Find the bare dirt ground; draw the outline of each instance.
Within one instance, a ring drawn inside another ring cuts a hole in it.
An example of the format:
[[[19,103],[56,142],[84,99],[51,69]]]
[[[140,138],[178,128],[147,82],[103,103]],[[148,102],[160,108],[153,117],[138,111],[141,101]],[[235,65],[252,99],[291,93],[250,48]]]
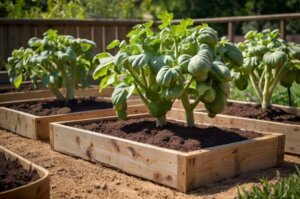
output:
[[[294,170],[296,165],[300,165],[300,157],[296,156],[286,155],[284,163],[278,167],[245,174],[239,176],[203,186],[198,189],[187,194],[184,194],[163,186],[135,177],[125,174],[114,169],[108,168],[100,164],[95,164],[76,158],[65,155],[51,150],[50,146],[47,142],[36,141],[21,137],[8,131],[0,130],[0,145],[1,145],[22,156],[49,170],[51,175],[51,198],[58,199],[62,198],[75,199],[79,199],[84,198],[88,199],[101,198],[124,198],[128,199],[132,198],[136,199],[141,198],[165,198],[169,199],[174,198],[219,198],[223,199],[230,198],[234,198],[237,196],[238,188],[249,190],[255,184],[259,182],[258,178],[266,177],[272,181],[276,181],[281,176],[289,176]],[[280,172],[280,176],[278,176],[278,171]]]

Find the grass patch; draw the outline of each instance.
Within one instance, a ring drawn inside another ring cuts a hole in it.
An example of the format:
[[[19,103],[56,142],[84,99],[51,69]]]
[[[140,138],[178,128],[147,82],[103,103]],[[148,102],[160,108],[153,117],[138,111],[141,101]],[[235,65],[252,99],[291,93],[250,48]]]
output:
[[[291,199],[295,199],[300,198],[300,171],[298,167],[296,167],[296,172],[290,176],[288,177],[281,178],[277,183],[271,183],[266,179],[261,179],[259,185],[254,186],[252,190],[251,191],[247,191],[243,190],[238,192],[238,198],[241,199]]]
[[[235,100],[245,101],[252,102],[259,102],[259,101],[251,84],[249,84],[247,89],[243,91],[238,90],[236,87],[232,87],[230,97],[228,98]],[[276,89],[272,97],[272,104],[277,104],[284,105],[288,106],[288,96],[287,89],[279,85]],[[298,84],[294,83],[291,88],[292,98],[292,106],[299,107],[300,107],[300,84]]]

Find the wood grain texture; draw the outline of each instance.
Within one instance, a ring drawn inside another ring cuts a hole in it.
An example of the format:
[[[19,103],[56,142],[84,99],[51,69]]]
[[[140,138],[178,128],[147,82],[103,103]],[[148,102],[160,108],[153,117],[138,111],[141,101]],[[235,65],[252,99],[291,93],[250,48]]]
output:
[[[9,190],[4,192],[0,192],[0,199],[49,199],[50,197],[50,176],[49,172],[45,169],[22,157],[16,154],[1,146],[0,147],[0,152],[3,152],[5,155],[5,157],[11,160],[15,160],[18,159],[25,170],[34,169],[39,173],[40,179],[37,180],[26,185]]]
[[[231,177],[246,172],[270,167],[276,165],[282,161],[284,153],[283,151],[284,135],[268,133],[264,132],[265,136],[249,140],[209,148],[186,153],[163,148],[155,146],[127,140],[64,125],[64,122],[50,124],[51,145],[53,149],[67,154],[95,162],[100,162],[124,171],[131,174],[171,187],[183,192],[186,192],[196,188],[203,184]],[[180,120],[176,110],[171,110],[168,119],[176,120]],[[116,120],[116,117],[106,117],[99,119],[90,119],[84,121]],[[149,115],[142,114],[130,116],[134,118],[143,117],[148,117]],[[80,121],[72,121],[67,123],[77,123]]]
[[[4,93],[0,94],[0,104],[1,106],[1,102],[8,102],[26,100],[34,99],[49,98],[54,97],[54,95],[48,90],[33,90],[31,91],[26,91],[14,92]],[[85,97],[89,96],[100,97],[110,97],[113,90],[112,88],[108,88],[103,90],[100,94],[98,86],[90,86],[89,88],[81,89],[77,89],[75,92],[75,96],[78,97]],[[65,95],[66,93],[66,89],[62,88],[64,89],[60,89],[63,94]]]
[[[0,127],[4,129],[6,129],[28,138],[37,139],[36,127],[35,122],[36,116],[22,112],[7,108],[3,107],[0,107]]]
[[[51,141],[53,149],[61,152],[95,162],[100,162],[119,169],[128,173],[162,184],[175,188],[177,187],[176,174],[177,176],[177,152],[170,150],[162,150],[158,147],[155,147],[106,135],[91,132],[80,129],[75,129],[71,127],[58,124],[52,124],[52,136],[53,140]]]
[[[269,121],[261,120],[246,118],[231,116],[219,114],[214,118],[209,118],[206,113],[200,112],[195,112],[194,114],[195,118],[195,122],[202,124],[232,128],[237,128],[252,131],[257,131],[277,133],[281,133],[285,134],[285,152],[296,154],[300,154],[300,125],[282,123]],[[175,112],[168,113],[168,115],[172,117],[176,117],[178,120],[185,121],[185,114],[183,109],[174,108]],[[298,109],[293,109],[294,111],[298,111]]]
[[[107,109],[89,111],[74,113],[64,114],[49,116],[40,117],[35,120],[36,124],[37,139],[48,140],[49,138],[49,124],[53,122],[58,122],[76,120],[82,120],[90,118],[97,118],[111,116],[115,116],[116,114],[115,110],[111,108]],[[127,111],[129,115],[132,114],[145,113],[148,111],[145,106],[141,105],[137,105],[139,106],[132,106],[128,107]]]

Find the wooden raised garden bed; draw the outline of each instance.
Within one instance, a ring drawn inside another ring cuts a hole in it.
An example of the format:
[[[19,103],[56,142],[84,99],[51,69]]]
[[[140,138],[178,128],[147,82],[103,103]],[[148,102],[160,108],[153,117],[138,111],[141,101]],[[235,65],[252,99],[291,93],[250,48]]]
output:
[[[3,93],[0,93],[0,102],[8,102],[26,100],[34,99],[49,98],[53,98],[54,96],[49,90],[45,89],[40,89],[42,90],[37,90],[19,91]],[[100,97],[98,96],[106,97],[110,97],[112,91],[113,90],[109,89],[104,90],[100,95],[99,91],[99,87],[97,86],[93,86],[93,85],[88,88],[83,89],[79,89],[75,91],[75,96],[91,96]],[[7,89],[11,88],[11,86],[1,86],[0,89]],[[65,89],[61,89],[63,95],[64,94],[65,96],[66,91]]]
[[[50,197],[50,177],[49,172],[45,169],[22,157],[12,152],[1,146],[0,147],[0,153],[4,153],[5,157],[10,160],[19,160],[19,161],[25,170],[36,170],[40,178],[37,180],[25,185],[9,190],[2,192],[0,192],[0,199],[16,199],[20,198],[25,199],[49,199]]]
[[[190,152],[182,152],[133,141],[104,134],[94,132],[70,126],[83,122],[98,122],[102,120],[117,120],[117,117],[104,117],[106,118],[78,121],[73,121],[50,124],[50,142],[53,149],[60,152],[95,162],[100,162],[123,171],[130,174],[141,177],[166,186],[185,192],[196,188],[203,184],[231,177],[246,172],[275,166],[283,161],[284,151],[284,134],[264,133],[262,137],[255,138],[247,140],[203,149]],[[168,115],[168,119],[177,121],[177,110],[172,110]],[[131,115],[130,118],[149,117],[149,114],[140,114],[138,115]],[[198,113],[195,113],[195,117],[198,117]],[[231,127],[236,128],[232,124]]]
[[[223,127],[235,126],[235,128],[242,128],[246,130],[261,131],[276,133],[282,133],[286,135],[285,142],[285,152],[296,154],[300,155],[300,125],[295,124],[291,124],[266,120],[249,118],[233,116],[229,115],[219,114],[214,118],[209,118],[206,113],[205,113],[200,110],[205,110],[204,106],[201,102],[196,109],[199,113],[199,117],[196,121],[203,124],[218,126]],[[273,105],[273,106],[281,109],[287,112],[300,116],[300,108],[290,107],[279,105]],[[250,104],[255,105],[255,103],[230,100],[227,101],[240,104]],[[175,102],[173,107],[180,109],[184,109],[179,101]],[[179,119],[185,119],[184,112],[180,112],[179,115]]]
[[[113,108],[99,109],[89,111],[85,111],[72,113],[60,114],[45,116],[39,116],[23,112],[9,108],[5,107],[0,107],[0,127],[9,130],[27,138],[44,140],[49,138],[49,123],[53,122],[83,119],[115,115],[115,111]],[[128,113],[130,114],[139,113],[143,113],[147,112],[146,108],[142,109],[136,109],[134,105],[128,108]],[[98,98],[104,100],[110,102],[110,98]],[[22,103],[25,101],[20,102],[16,102],[12,104]],[[26,102],[31,102],[30,100]]]

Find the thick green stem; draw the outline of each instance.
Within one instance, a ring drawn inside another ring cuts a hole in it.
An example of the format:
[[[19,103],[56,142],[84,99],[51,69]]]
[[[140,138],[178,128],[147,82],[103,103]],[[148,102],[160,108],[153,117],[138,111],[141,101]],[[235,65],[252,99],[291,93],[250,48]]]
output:
[[[146,72],[142,69],[144,68],[139,69],[141,70],[142,78],[144,82],[144,84],[148,89],[148,85],[145,73]]]
[[[166,116],[165,115],[160,118],[156,118],[156,127],[163,127],[166,123],[167,119],[166,121]]]
[[[175,55],[176,59],[177,59],[179,55],[177,41],[175,37],[174,41],[175,45]]]
[[[59,90],[58,88],[53,85],[49,85],[49,90],[55,95],[56,99],[60,100],[64,100],[64,96],[63,95]]]
[[[287,68],[284,66],[282,66],[277,73],[275,78],[271,84],[270,86],[269,93],[272,95],[279,82]]]
[[[189,127],[194,127],[195,125],[194,118],[193,109],[191,110],[185,110],[186,120],[188,128]]]
[[[126,65],[128,66],[125,66],[128,71],[129,71],[133,78],[140,87],[146,90],[147,89],[145,85],[141,82],[138,75],[130,65]]]
[[[186,116],[186,121],[188,126],[191,127],[195,126],[194,119],[193,110],[190,104],[189,98],[187,92],[184,92],[181,97],[181,101],[185,110]]]
[[[68,79],[70,80],[66,82],[66,87],[67,91],[66,96],[68,100],[74,99],[74,94],[75,96],[74,92],[74,88],[72,80]]]
[[[271,96],[269,92],[270,85],[271,71],[271,67],[267,65],[266,64],[265,79],[265,83],[263,93],[263,97],[261,106],[263,110],[264,110],[271,105]]]
[[[253,74],[251,72],[249,76],[250,77],[250,81],[254,89],[256,94],[260,99],[261,102],[263,97],[262,92],[257,83],[258,83]]]
[[[143,102],[147,107],[149,107],[149,103],[140,90],[136,84],[134,82],[135,86],[135,87],[137,91],[139,96]]]

